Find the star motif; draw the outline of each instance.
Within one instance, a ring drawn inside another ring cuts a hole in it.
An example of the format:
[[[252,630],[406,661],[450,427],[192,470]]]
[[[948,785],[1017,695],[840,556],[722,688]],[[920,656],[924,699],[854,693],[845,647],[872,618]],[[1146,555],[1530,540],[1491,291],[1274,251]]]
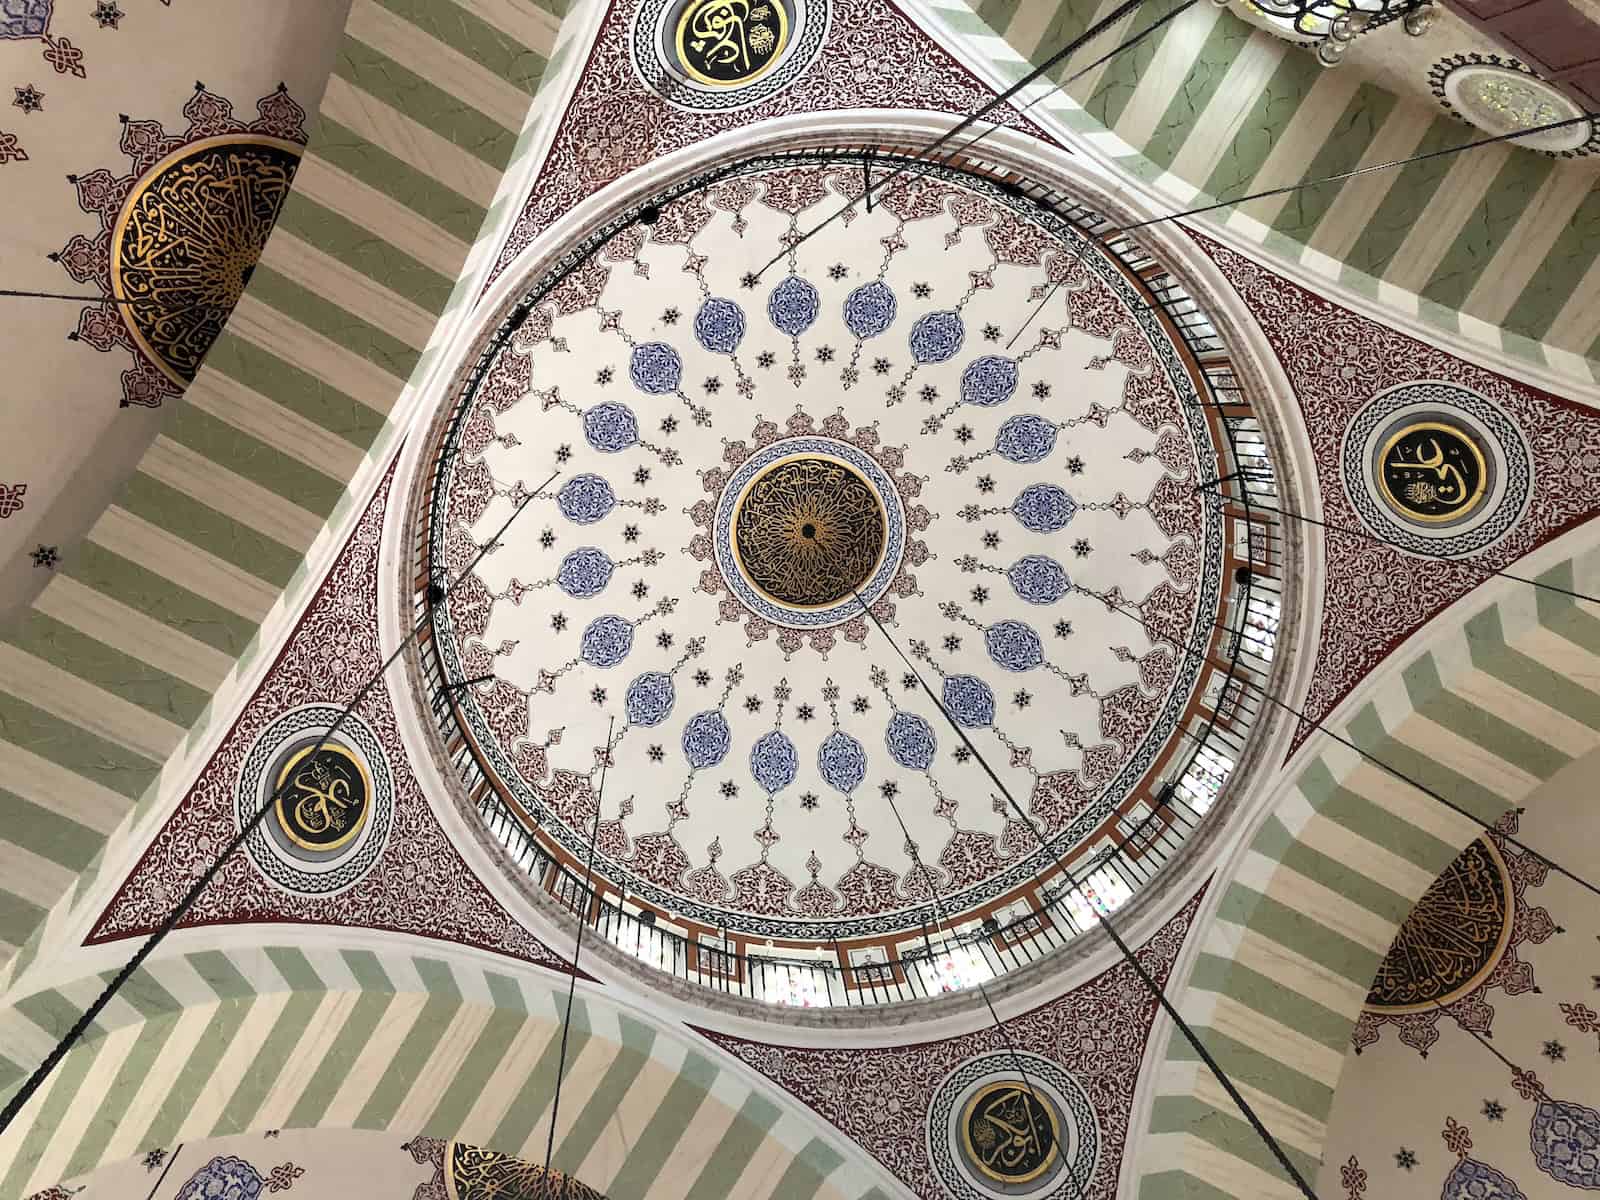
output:
[[[91,15],[101,29],[110,28],[114,30],[120,28],[119,23],[125,14],[118,6],[115,0],[98,0]]]
[[[647,484],[650,478],[650,472],[648,468],[641,466],[634,471],[633,478],[635,483],[641,486]]]
[[[960,637],[953,635],[947,635],[943,641],[943,646],[946,651],[953,653],[959,650],[961,645],[961,641]]]
[[[670,649],[674,640],[673,635],[669,632],[663,631],[657,635],[657,643],[660,648],[665,649]]]
[[[718,393],[722,385],[720,378],[713,376],[707,378],[703,384],[703,389],[709,394],[714,395]]]
[[[1016,706],[1020,709],[1025,709],[1031,702],[1032,698],[1030,693],[1025,690],[1019,690],[1014,694],[1013,701]]]
[[[648,749],[648,756],[651,761],[658,763],[663,761],[664,757],[664,750],[662,746],[653,743]]]
[[[813,810],[818,806],[819,800],[815,793],[808,792],[800,795],[799,802],[802,808],[808,811]]]
[[[970,426],[965,425],[961,425],[954,431],[957,441],[963,445],[967,444],[973,440],[974,433]]]
[[[637,599],[644,599],[648,593],[648,586],[642,580],[636,582],[631,589],[633,596]]]
[[[924,402],[933,403],[938,400],[938,392],[937,388],[931,385],[925,385],[920,390],[919,395]]]
[[[1078,557],[1086,557],[1091,552],[1092,548],[1088,540],[1079,538],[1075,541],[1073,545],[1074,554]]]
[[[992,342],[998,341],[1001,331],[999,327],[993,324],[986,324],[983,329],[982,333],[985,340]]]
[[[995,482],[991,476],[985,475],[978,478],[977,485],[981,494],[991,494],[995,489]]]
[[[596,374],[596,383],[603,386],[610,383],[614,377],[613,370],[610,366],[602,367]]]
[[[1073,632],[1073,628],[1070,621],[1063,620],[1057,622],[1054,627],[1055,636],[1063,638],[1070,636]]]
[[[757,365],[762,368],[769,368],[773,366],[775,361],[775,356],[769,351],[762,351],[757,357]]]
[[[591,692],[591,698],[595,704],[599,705],[604,703],[606,699],[606,689],[599,687],[594,687]]]
[[[670,307],[664,310],[660,318],[662,323],[669,326],[673,326],[677,323],[681,316],[680,310],[675,307]]]
[[[1048,398],[1051,393],[1051,387],[1047,382],[1039,381],[1034,383],[1032,389],[1032,393],[1035,398],[1043,399]]]
[[[704,687],[708,686],[711,681],[711,675],[703,669],[698,671],[694,674],[693,678],[697,686]]]
[[[558,463],[564,464],[569,461],[572,455],[572,450],[570,445],[564,444],[559,446],[555,454],[556,459]]]
[[[1499,1121],[1504,1119],[1504,1106],[1497,1101],[1487,1099],[1483,1102],[1482,1115],[1490,1121]]]
[[[1555,1040],[1548,1040],[1543,1043],[1542,1052],[1545,1057],[1554,1063],[1565,1059],[1566,1049],[1563,1044]]]
[[[1066,464],[1069,473],[1075,476],[1081,474],[1084,469],[1084,463],[1081,457],[1077,456],[1073,456],[1067,459]]]
[[[637,541],[640,535],[639,527],[631,524],[624,526],[623,537],[625,541],[631,544]]]
[[[828,268],[827,273],[830,279],[836,281],[844,279],[848,272],[846,267],[841,263],[836,263]]]
[[[880,791],[885,799],[893,799],[898,793],[898,785],[893,781],[886,781],[880,787]]]
[[[754,713],[759,712],[762,706],[762,700],[758,697],[754,695],[750,695],[745,698],[744,705],[747,712]]]
[[[802,704],[797,708],[796,713],[797,719],[803,722],[808,722],[814,718],[815,713],[813,707],[808,704]]]
[[[758,286],[759,280],[756,274],[752,272],[747,272],[741,278],[741,286],[748,290],[752,290]]]
[[[39,544],[30,554],[34,567],[39,568],[53,569],[59,561],[58,547]]]
[[[14,88],[15,97],[13,104],[27,114],[31,114],[42,110],[42,104],[45,94],[37,90],[32,84]]]
[[[563,631],[566,627],[567,623],[567,619],[563,613],[557,612],[551,618],[551,626],[554,631],[559,632]]]
[[[738,793],[738,786],[730,780],[722,783],[719,790],[722,796],[730,799],[736,797]]]
[[[918,679],[916,675],[908,673],[902,676],[902,686],[907,690],[915,690],[918,686]]]
[[[539,540],[541,547],[548,550],[555,544],[556,538],[551,529],[547,528],[540,535]]]
[[[1414,1152],[1409,1149],[1403,1147],[1394,1155],[1397,1166],[1405,1170],[1410,1171],[1417,1165],[1419,1160]]]
[[[823,363],[828,363],[833,360],[835,352],[831,346],[823,345],[825,346],[818,347],[815,353],[816,360]]]
[[[855,696],[852,702],[853,711],[858,714],[862,714],[868,711],[870,707],[870,703],[865,696]]]
[[[914,296],[919,299],[927,299],[931,294],[931,286],[924,282],[915,282],[911,289]]]
[[[661,433],[669,435],[676,431],[678,423],[676,418],[670,415],[663,419],[660,425]]]
[[[995,549],[1000,545],[1001,539],[997,531],[986,531],[983,535],[982,541],[986,549]]]

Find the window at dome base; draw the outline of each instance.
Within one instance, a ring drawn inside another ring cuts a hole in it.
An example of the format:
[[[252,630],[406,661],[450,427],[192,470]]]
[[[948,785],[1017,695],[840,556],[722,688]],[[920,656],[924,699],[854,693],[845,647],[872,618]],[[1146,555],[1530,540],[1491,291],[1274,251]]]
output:
[[[651,198],[648,225],[629,211],[574,244],[554,273],[528,278],[451,396],[417,490],[417,612],[429,626],[413,665],[429,721],[507,862],[647,968],[760,1002],[797,1007],[893,1002],[966,989],[1048,953],[1132,901],[1176,854],[1226,789],[1266,716],[1261,696],[1274,667],[1286,563],[1269,442],[1219,332],[1177,274],[1068,193],[957,162],[902,172],[892,150],[786,151],[724,165]]]

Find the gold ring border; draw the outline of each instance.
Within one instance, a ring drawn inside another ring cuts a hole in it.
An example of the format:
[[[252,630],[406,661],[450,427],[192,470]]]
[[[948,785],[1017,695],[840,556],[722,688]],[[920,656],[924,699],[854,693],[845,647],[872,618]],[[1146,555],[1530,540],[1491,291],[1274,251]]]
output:
[[[1486,497],[1489,478],[1487,463],[1476,439],[1460,427],[1440,421],[1421,421],[1406,425],[1387,440],[1378,454],[1374,472],[1381,494],[1389,505],[1407,520],[1430,524],[1442,524],[1459,520],[1475,511]],[[1399,440],[1414,432],[1433,431],[1447,433],[1466,443],[1477,461],[1479,484],[1471,498],[1453,513],[1440,516],[1428,516],[1416,513],[1394,496],[1383,473],[1383,466],[1388,454]]]
[[[1050,1120],[1053,1138],[1051,1149],[1044,1162],[1028,1175],[1020,1177],[999,1175],[985,1166],[971,1144],[969,1126],[972,1113],[982,1099],[996,1091],[1004,1089],[1017,1089],[1017,1081],[997,1080],[983,1086],[971,1097],[963,1108],[960,1126],[962,1140],[972,1163],[987,1176],[1003,1184],[1023,1184],[1036,1179],[1051,1167],[1059,1155],[1061,1143],[1059,1120],[1054,1105],[1046,1095],[1031,1087],[1024,1088],[1041,1104]]]
[[[1377,1015],[1401,1015],[1436,1011],[1438,1007],[1453,1003],[1481,985],[1500,963],[1509,942],[1516,919],[1516,899],[1509,870],[1498,848],[1490,838],[1484,836],[1476,839],[1484,844],[1500,876],[1506,901],[1506,915],[1493,952],[1482,967],[1467,981],[1439,1000],[1407,1005],[1363,1005],[1364,1010]]]
[[[223,146],[256,145],[272,147],[289,153],[298,163],[305,149],[296,143],[268,135],[254,134],[224,134],[199,139],[176,149],[160,160],[145,173],[130,192],[114,224],[110,246],[110,262],[112,297],[123,297],[120,248],[126,227],[136,203],[164,173],[183,159]],[[172,382],[181,389],[186,389],[192,382],[173,370],[162,356],[151,346],[130,315],[123,314],[123,324],[145,357]],[[128,306],[116,303],[119,312]]]
[[[715,79],[701,73],[693,67],[684,51],[684,39],[685,29],[692,15],[706,5],[700,0],[690,0],[681,14],[674,34],[673,47],[677,60],[677,65],[692,79],[707,86],[725,90],[744,86],[762,77],[778,63],[789,47],[790,37],[788,10],[781,0],[768,0],[778,12],[780,35],[779,46],[765,64],[753,73],[732,81]]]
[[[340,849],[358,836],[367,822],[376,799],[370,774],[365,765],[353,752],[338,742],[329,741],[322,745],[321,750],[335,753],[354,763],[361,775],[366,791],[366,799],[358,820],[349,832],[333,843],[320,844],[308,842],[295,834],[284,815],[284,796],[278,791],[293,768],[317,748],[316,742],[303,747],[286,762],[273,785],[273,792],[278,793],[274,803],[275,814],[281,831],[295,844],[305,849],[317,852],[326,852]]]
[[[824,452],[801,452],[775,460],[756,473],[741,491],[730,516],[729,529],[729,549],[736,567],[753,589],[774,604],[788,611],[816,611],[833,607],[843,601],[844,597],[820,604],[798,605],[777,598],[756,583],[746,566],[738,547],[736,532],[739,516],[750,492],[759,481],[776,469],[791,462],[814,459],[832,462],[851,472],[865,484],[878,503],[878,510],[883,526],[883,543],[870,571],[866,574],[866,582],[870,582],[880,570],[888,553],[890,542],[889,516],[886,502],[866,475],[847,459]]]

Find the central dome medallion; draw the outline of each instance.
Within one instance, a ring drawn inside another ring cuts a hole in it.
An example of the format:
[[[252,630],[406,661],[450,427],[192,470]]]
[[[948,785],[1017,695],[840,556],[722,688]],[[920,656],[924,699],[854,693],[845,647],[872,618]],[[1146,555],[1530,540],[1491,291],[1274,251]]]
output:
[[[883,559],[889,528],[884,503],[864,476],[847,463],[812,453],[780,460],[760,471],[735,502],[732,523],[732,553],[743,576],[765,596],[780,604],[803,609],[820,609],[857,594],[871,579]]]
[[[810,237],[861,185],[861,163],[807,150],[758,160],[656,197],[653,223],[619,220],[572,248],[559,275],[529,281],[524,318],[477,365],[439,428],[438,472],[419,493],[430,577],[451,587],[431,618],[444,690],[428,706],[451,745],[467,747],[503,804],[550,856],[583,870],[593,833],[595,881],[668,927],[745,946],[889,947],[945,924],[1046,908],[1058,851],[1070,861],[1128,835],[1186,764],[1228,648],[1222,598],[1239,519],[1196,485],[1228,474],[1212,407],[1195,402],[1199,367],[1142,291],[1141,275],[1064,219],[984,177],[929,163]],[[990,769],[1029,816],[1022,822],[997,793]]]

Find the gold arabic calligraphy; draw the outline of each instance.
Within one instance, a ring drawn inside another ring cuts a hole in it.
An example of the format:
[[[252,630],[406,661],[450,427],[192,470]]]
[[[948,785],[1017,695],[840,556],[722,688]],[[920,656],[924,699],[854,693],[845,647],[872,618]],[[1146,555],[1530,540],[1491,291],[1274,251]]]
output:
[[[977,1165],[992,1178],[1009,1183],[1025,1182],[1041,1175],[1055,1159],[1058,1147],[1057,1116],[1044,1098],[1010,1082],[998,1082],[981,1089],[968,1104],[965,1125],[969,1149]]]
[[[276,803],[279,820],[286,835],[301,847],[324,851],[338,848],[355,837],[367,815],[368,788],[364,768],[345,748],[329,744],[312,756],[310,747],[294,755],[280,772],[279,783],[290,782]]]
[[[1381,455],[1380,469],[1382,488],[1389,502],[1413,519],[1428,522],[1456,520],[1482,500],[1487,482],[1484,460],[1478,447],[1458,430],[1438,422],[1422,422],[1408,426],[1390,438]]]
[[[680,18],[676,36],[677,51],[682,67],[697,81],[718,87],[746,83],[761,74],[777,60],[788,39],[788,14],[780,0],[691,0]]]

